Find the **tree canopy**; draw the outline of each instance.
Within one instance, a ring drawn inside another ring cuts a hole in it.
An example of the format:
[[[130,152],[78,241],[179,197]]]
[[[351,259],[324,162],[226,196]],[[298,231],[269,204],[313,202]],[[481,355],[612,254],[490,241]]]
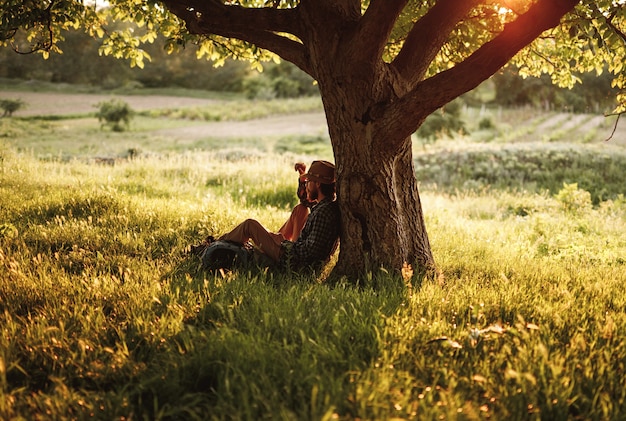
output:
[[[258,67],[265,60],[276,59],[277,55],[294,62],[315,78],[303,59],[296,57],[299,45],[305,41],[298,38],[296,11],[304,1],[292,0],[183,1],[113,0],[106,2],[74,0],[4,0],[0,16],[0,42],[23,54],[37,52],[47,56],[51,53],[62,53],[58,46],[67,30],[82,28],[90,35],[102,39],[101,54],[129,59],[132,66],[142,67],[150,55],[142,48],[143,44],[153,42],[157,36],[165,36],[167,52],[174,52],[190,43],[199,45],[198,56],[211,60],[219,66],[227,57],[248,60]],[[522,76],[550,75],[554,83],[562,87],[570,87],[582,81],[578,74],[594,71],[598,74],[607,71],[614,75],[613,85],[620,89],[617,112],[626,110],[626,64],[626,2],[622,0],[578,1],[576,6],[560,24],[539,36],[512,58]],[[448,19],[453,25],[433,58],[425,61],[429,67],[413,72],[429,77],[463,62],[478,48],[502,33],[506,24],[515,21],[536,4],[568,3],[564,1],[490,0],[486,1],[464,1],[452,6],[459,11],[471,9],[462,20]],[[397,58],[406,42],[419,42],[428,33],[420,33],[417,22],[438,3],[450,8],[447,1],[383,1],[336,1],[335,9],[354,9],[350,12],[362,16],[361,23],[368,20],[381,26],[380,32],[384,42],[382,54],[385,61],[390,62]],[[131,27],[119,29],[112,22],[133,22],[143,29],[140,34]],[[321,9],[329,5],[322,2]]]

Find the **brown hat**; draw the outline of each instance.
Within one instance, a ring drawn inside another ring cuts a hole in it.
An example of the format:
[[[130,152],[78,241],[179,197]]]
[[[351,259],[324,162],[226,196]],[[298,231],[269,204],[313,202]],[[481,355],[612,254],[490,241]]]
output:
[[[317,161],[313,161],[311,165],[307,174],[305,174],[306,179],[324,184],[331,184],[335,182],[335,165],[327,161],[319,160]]]

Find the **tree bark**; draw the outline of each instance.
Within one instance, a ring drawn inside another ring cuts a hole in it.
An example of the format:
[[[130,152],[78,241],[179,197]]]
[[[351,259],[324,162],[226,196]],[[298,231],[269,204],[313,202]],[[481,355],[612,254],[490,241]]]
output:
[[[337,170],[337,189],[342,221],[342,227],[339,259],[333,274],[354,279],[367,272],[384,268],[392,272],[398,272],[406,262],[418,273],[434,273],[435,265],[424,221],[412,156],[412,143],[410,137],[404,139],[399,147],[387,148],[387,139],[375,137],[384,121],[373,121],[362,118],[364,111],[381,96],[393,95],[392,87],[374,94],[370,91],[356,89],[342,90],[342,84],[331,78],[320,83]],[[386,86],[380,83],[372,85]],[[394,139],[393,144],[399,143]]]

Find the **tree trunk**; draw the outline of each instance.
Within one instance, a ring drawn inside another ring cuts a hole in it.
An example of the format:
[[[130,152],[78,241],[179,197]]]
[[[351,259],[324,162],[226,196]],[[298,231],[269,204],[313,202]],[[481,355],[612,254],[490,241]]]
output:
[[[369,271],[384,268],[393,272],[399,272],[405,262],[410,264],[416,273],[434,272],[434,262],[425,226],[412,157],[411,139],[395,140],[373,139],[374,125],[385,125],[382,121],[365,123],[354,117],[362,114],[364,98],[353,98],[349,100],[343,95],[337,95],[337,88],[333,89],[334,95],[325,95],[321,87],[335,159],[338,182],[337,189],[342,221],[342,228],[339,259],[334,271],[335,275],[346,275],[353,279]],[[389,148],[388,144],[399,144],[400,148]]]

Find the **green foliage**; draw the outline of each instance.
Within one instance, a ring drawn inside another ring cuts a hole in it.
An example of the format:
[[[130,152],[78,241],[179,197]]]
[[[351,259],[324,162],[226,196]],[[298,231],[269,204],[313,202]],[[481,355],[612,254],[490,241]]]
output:
[[[561,199],[547,195],[495,193],[450,196],[425,189],[426,216],[438,265],[447,279],[444,286],[380,272],[360,278],[358,287],[296,274],[288,275],[249,271],[210,275],[199,270],[197,261],[183,254],[186,246],[209,234],[220,234],[245,217],[257,217],[269,227],[279,227],[289,213],[261,203],[240,202],[226,194],[226,187],[240,180],[251,188],[240,195],[276,197],[289,190],[294,198],[296,177],[289,157],[272,155],[226,161],[219,155],[195,153],[143,158],[110,166],[54,161],[38,161],[30,156],[6,153],[0,177],[0,257],[0,419],[30,419],[44,413],[50,419],[181,419],[210,417],[216,419],[479,419],[487,416],[494,419],[618,419],[626,410],[621,364],[626,358],[623,332],[626,327],[625,209],[623,196],[575,214],[561,212]],[[276,194],[266,191],[269,183],[277,187]],[[575,196],[580,189],[565,185]]]
[[[270,100],[274,98],[276,95],[271,85],[271,83],[268,79],[258,75],[255,75],[244,80],[243,85],[243,89],[248,99]]]
[[[68,30],[83,29],[91,36],[103,39],[99,53],[128,60],[130,65],[142,68],[152,55],[145,46],[155,42],[160,34],[164,39],[162,49],[168,53],[183,51],[187,46],[197,45],[196,55],[222,66],[228,57],[251,61],[256,69],[263,69],[260,63],[278,59],[273,53],[238,39],[228,39],[214,34],[192,35],[168,9],[147,0],[111,0],[106,8],[95,8],[78,1],[66,1],[47,5],[34,2],[26,4],[16,0],[5,0],[0,15],[0,43],[13,46],[22,52],[39,51],[47,58],[51,52],[59,52]],[[598,75],[607,70],[612,76],[613,84],[619,91],[616,111],[623,111],[626,103],[623,90],[626,85],[626,67],[624,61],[626,46],[624,39],[626,16],[622,2],[614,0],[603,0],[591,2],[579,2],[571,13],[556,26],[519,53],[513,60],[523,76],[549,75],[552,81],[562,87],[571,87],[580,81],[579,75],[595,71]],[[508,1],[498,2],[478,2],[468,19],[463,19],[453,30],[439,52],[430,63],[429,75],[433,75],[460,63],[527,10],[531,3],[523,2],[512,6]],[[385,60],[390,62],[397,55],[413,23],[426,14],[433,2],[410,2],[402,11],[386,43]],[[262,4],[274,7],[290,8],[298,5],[300,1],[263,2],[239,1],[232,6],[257,7]],[[293,86],[286,87],[283,83],[278,91],[292,93]],[[369,1],[361,1],[361,8],[366,11]],[[290,42],[291,38],[285,37],[285,42]]]
[[[160,38],[142,47],[145,57],[149,56],[150,60],[145,62],[141,59],[141,67],[129,68],[128,64],[109,55],[101,55],[98,50],[101,44],[86,33],[75,30],[71,30],[64,34],[64,39],[57,44],[64,53],[51,55],[45,60],[38,54],[20,55],[9,49],[0,49],[0,59],[4,64],[0,69],[0,77],[28,80],[50,81],[55,83],[86,84],[97,86],[107,89],[118,89],[134,85],[149,88],[172,86],[217,91],[244,92],[244,81],[250,78],[255,78],[256,72],[252,74],[248,64],[230,59],[218,68],[211,66],[203,60],[198,60],[196,47],[192,45],[178,52],[173,56],[165,51],[165,41]],[[317,95],[317,90],[311,78],[289,62],[267,64],[263,73],[258,76],[269,85],[268,89],[277,97],[284,98]],[[110,27],[122,31],[128,26],[111,22]],[[134,32],[142,32],[142,28],[132,25]]]
[[[471,148],[460,150],[442,150],[418,153],[415,157],[416,176],[423,184],[436,185],[445,190],[452,192],[456,190],[493,188],[498,189],[529,190],[538,192],[549,190],[555,194],[560,191],[565,183],[578,186],[590,193],[594,204],[626,193],[626,187],[623,182],[623,175],[626,170],[626,153],[620,148],[603,150],[590,145],[556,144],[549,145],[533,143],[498,147]]]
[[[488,117],[483,117],[479,122],[478,126],[479,130],[490,130],[495,128],[495,124],[493,123],[492,119]]]
[[[571,213],[588,211],[591,208],[592,204],[590,193],[584,190],[579,189],[577,183],[568,184],[564,183],[562,189],[557,193],[556,198],[562,206],[564,210]]]
[[[263,72],[249,75],[243,82],[243,89],[249,99],[294,98],[304,96],[317,96],[319,93],[312,79],[290,63],[284,63],[272,63],[265,65]]]
[[[0,99],[0,107],[3,111],[3,116],[12,116],[14,112],[24,107],[26,103],[20,99]]]
[[[452,136],[458,134],[468,134],[465,128],[465,124],[462,118],[462,104],[461,100],[455,100],[436,111],[428,117],[420,127],[416,133],[421,138],[431,140],[445,136]]]
[[[96,115],[99,121],[104,122],[103,125],[108,125],[115,131],[124,131],[124,129],[129,127],[130,121],[133,116],[134,112],[131,108],[128,103],[118,99],[111,99],[113,100],[103,101],[97,104],[98,110]]]
[[[58,44],[64,54],[52,54],[46,60],[38,54],[20,55],[9,49],[0,49],[0,61],[4,62],[0,70],[0,76],[17,80],[27,80],[36,87],[36,81],[47,81],[59,84],[63,83],[75,85],[81,84],[111,88],[125,85],[130,81],[133,73],[126,62],[107,56],[99,56],[98,51],[99,43],[87,34],[79,31],[71,30],[64,34],[64,40]]]
[[[282,98],[294,98],[300,95],[298,82],[288,78],[281,76],[275,79],[274,78],[272,85],[277,97]]]
[[[545,36],[537,39],[513,59],[513,63],[519,67],[520,75],[538,77],[543,74],[550,75],[552,82],[562,87],[570,88],[581,81],[578,74],[595,71],[598,76],[607,70],[612,74],[612,86],[618,88],[616,112],[625,111],[626,103],[623,90],[626,82],[626,66],[624,66],[624,58],[626,54],[626,43],[624,43],[624,26],[626,22],[626,13],[622,4],[611,0],[603,0],[598,2],[582,2],[578,4],[569,19],[565,19]],[[541,50],[541,54],[534,53]]]
[[[531,105],[544,108],[578,112],[609,112],[617,106],[616,99],[619,90],[611,86],[611,76],[607,71],[598,75],[593,72],[576,75],[582,82],[570,88],[558,88],[554,86],[549,75],[538,77],[521,78],[515,70],[508,68],[496,74],[492,79],[496,89],[496,96],[493,102],[505,106],[514,106]]]

